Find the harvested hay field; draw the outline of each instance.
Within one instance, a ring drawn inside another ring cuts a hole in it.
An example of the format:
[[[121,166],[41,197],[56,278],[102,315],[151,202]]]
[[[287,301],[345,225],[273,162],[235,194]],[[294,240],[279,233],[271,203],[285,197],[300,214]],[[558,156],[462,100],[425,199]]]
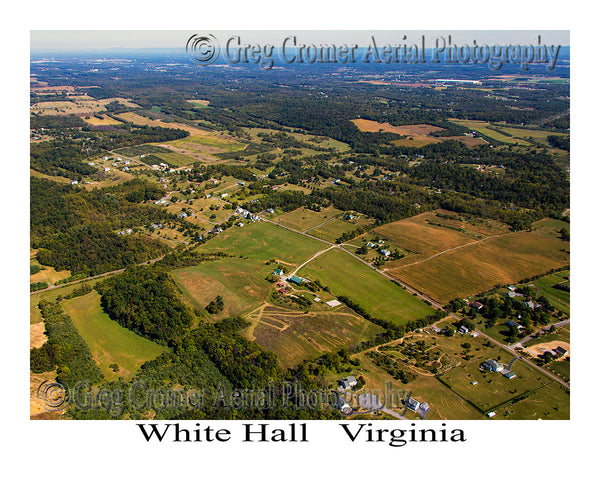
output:
[[[389,274],[407,283],[439,301],[444,303],[458,297],[463,298],[489,289],[495,286],[518,282],[523,279],[531,277],[569,264],[568,243],[557,239],[552,239],[530,232],[516,232],[488,238],[409,264],[388,270]]]

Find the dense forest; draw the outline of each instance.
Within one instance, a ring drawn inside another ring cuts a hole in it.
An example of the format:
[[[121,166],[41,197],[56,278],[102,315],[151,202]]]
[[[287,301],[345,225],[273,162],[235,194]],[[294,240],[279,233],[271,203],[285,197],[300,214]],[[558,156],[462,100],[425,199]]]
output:
[[[144,183],[135,182],[114,189],[114,191],[98,190],[87,191],[80,187],[58,184],[48,180],[31,177],[30,181],[31,215],[31,247],[39,249],[38,260],[43,264],[69,270],[73,273],[84,273],[88,275],[94,275],[156,258],[168,252],[168,248],[158,241],[143,236],[131,235],[118,235],[115,231],[122,228],[130,228],[158,222],[177,221],[177,217],[160,210],[131,202],[133,192],[138,192],[134,201],[141,192],[146,196],[146,187]],[[148,193],[152,199],[153,194]]]

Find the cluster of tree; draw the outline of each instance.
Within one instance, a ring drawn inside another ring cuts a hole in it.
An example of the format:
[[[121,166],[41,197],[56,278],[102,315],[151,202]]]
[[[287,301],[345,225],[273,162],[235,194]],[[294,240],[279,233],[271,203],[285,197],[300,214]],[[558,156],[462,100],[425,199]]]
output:
[[[553,146],[563,150],[570,151],[570,135],[563,136],[553,135],[548,135],[548,142]]]
[[[91,292],[92,288],[88,283],[84,283],[79,287],[75,287],[72,292],[64,296],[64,299],[69,299],[74,298],[85,295]]]
[[[134,267],[127,270],[122,274],[114,276],[96,284],[95,288],[101,295],[101,306],[110,317],[121,325],[145,337],[163,344],[179,343],[193,322],[193,315],[177,296],[177,287],[168,273],[158,268],[142,267]]]
[[[40,271],[44,269],[41,265],[35,264],[31,265],[30,266],[30,275],[34,275]]]
[[[216,314],[221,312],[224,308],[224,303],[223,298],[219,295],[218,294],[214,300],[213,300],[205,307],[206,311],[210,314]]]
[[[42,282],[38,282],[30,283],[30,290],[31,292],[45,289],[48,287],[48,283],[46,282],[40,281]]]
[[[415,379],[417,375],[411,371],[405,368],[396,360],[392,357],[375,351],[369,351],[367,354],[375,364],[384,370],[395,379],[400,381],[405,384],[406,384]]]

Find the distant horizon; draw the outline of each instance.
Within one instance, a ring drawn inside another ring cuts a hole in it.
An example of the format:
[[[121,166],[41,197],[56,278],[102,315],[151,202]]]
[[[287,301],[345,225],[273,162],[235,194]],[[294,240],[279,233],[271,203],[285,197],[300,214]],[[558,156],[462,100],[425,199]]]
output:
[[[428,37],[442,36],[446,38],[451,35],[453,44],[472,44],[474,40],[479,44],[521,45],[536,44],[539,34],[542,43],[570,47],[570,31],[566,30],[400,30],[396,31],[384,30],[337,30],[333,31],[319,30],[213,30],[207,29],[203,32],[183,30],[172,31],[162,30],[89,30],[85,31],[75,30],[30,30],[30,52],[68,52],[134,50],[155,50],[184,49],[187,38],[196,33],[214,33],[220,38],[225,38],[239,34],[244,42],[279,44],[287,35],[298,35],[304,42],[319,43],[355,43],[360,45],[368,43],[372,34],[378,41],[394,43],[411,43],[422,35]]]

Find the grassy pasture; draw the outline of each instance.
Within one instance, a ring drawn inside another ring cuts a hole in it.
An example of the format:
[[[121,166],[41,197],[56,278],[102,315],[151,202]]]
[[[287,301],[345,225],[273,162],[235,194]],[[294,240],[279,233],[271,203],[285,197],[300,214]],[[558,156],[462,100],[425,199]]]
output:
[[[197,136],[210,135],[209,131],[193,127],[183,123],[171,122],[166,122],[162,120],[153,119],[131,112],[127,112],[115,116],[124,121],[139,125],[145,125],[163,127],[161,128],[181,129],[187,131],[193,136]]]
[[[277,215],[271,217],[275,221],[279,221],[280,218],[281,225],[303,232],[307,230],[315,227],[329,220],[334,217],[343,213],[341,210],[338,210],[333,207],[329,207],[319,212],[314,211],[304,207],[279,216]]]
[[[93,126],[114,125],[121,125],[122,123],[108,116],[103,116],[103,118],[101,119],[97,117],[93,116],[89,116],[89,118],[87,117],[83,117],[83,120],[87,123]]]
[[[211,252],[221,252],[236,255],[240,255],[261,260],[277,259],[292,265],[299,265],[309,258],[315,253],[325,248],[324,243],[295,233],[267,222],[256,222],[247,224],[243,227],[233,227],[219,234],[204,244],[198,247],[198,251]]]
[[[474,407],[457,396],[446,386],[440,382],[433,376],[419,376],[408,384],[404,384],[395,379],[384,370],[376,365],[364,352],[356,355],[361,365],[352,374],[365,377],[366,389],[372,391],[381,390],[385,391],[385,385],[389,382],[392,389],[401,392],[411,391],[411,396],[421,402],[426,400],[431,408],[426,418],[435,420],[468,419],[483,419],[483,415]],[[402,412],[404,408],[395,408],[398,413]]]
[[[534,130],[524,129],[512,127],[498,126],[499,129],[515,138],[519,138],[524,140],[529,141],[530,136],[533,141],[540,143],[544,143],[550,145],[547,140],[549,135],[564,136],[569,135],[565,133],[552,132],[541,130]]]
[[[71,99],[62,101],[39,102],[32,105],[30,109],[31,113],[42,115],[68,115],[72,114],[81,115],[89,115],[106,111],[105,105],[115,101],[123,105],[128,108],[138,108],[139,106],[126,99],[117,97],[99,100],[84,98],[71,97]]]
[[[75,284],[51,289],[46,291],[34,293],[30,295],[30,324],[38,323],[42,321],[41,313],[37,306],[41,300],[46,300],[52,302],[56,300],[60,296],[64,296],[69,294],[76,288],[81,287],[82,283],[86,283],[93,287],[97,282],[102,280],[102,278],[98,278]]]
[[[457,393],[475,405],[481,410],[485,412],[526,392],[531,391],[553,382],[548,377],[522,362],[516,361],[510,369],[517,374],[517,378],[507,379],[501,373],[482,372],[478,369],[482,362],[488,358],[496,359],[500,355],[500,362],[508,364],[512,357],[502,349],[496,348],[485,358],[479,358],[454,368],[440,377],[441,379]],[[477,385],[471,385],[471,381],[477,381]]]
[[[313,229],[308,232],[309,234],[328,241],[333,242],[343,234],[355,230],[359,226],[344,220],[336,218],[324,225]]]
[[[328,351],[336,351],[345,346],[351,345],[372,337],[384,329],[363,319],[347,308],[343,308],[332,311],[320,310],[308,313],[277,307],[268,306],[259,312],[247,318],[254,324],[242,332],[250,339],[275,353],[284,367],[290,367],[296,365],[305,359],[317,357]]]
[[[246,144],[239,143],[230,138],[219,134],[209,133],[211,134],[197,135],[192,135],[188,137],[169,142],[165,142],[165,145],[170,145],[194,152],[211,154],[215,153],[232,152],[243,150],[246,146]]]
[[[206,314],[209,319],[214,320],[244,314],[256,308],[266,301],[272,285],[265,280],[266,275],[274,270],[271,266],[265,266],[264,262],[257,260],[234,258],[225,258],[225,259],[204,263],[196,266],[175,270],[173,275],[177,284],[185,296],[195,308],[203,309],[218,295],[222,296],[224,301],[224,309],[221,313],[212,315]]]
[[[525,140],[511,137],[500,133],[490,128],[491,126],[489,122],[457,119],[448,119],[452,122],[478,132],[493,139],[504,143],[528,146],[532,144]],[[499,127],[503,131],[507,130],[503,128]]]
[[[30,265],[39,265],[44,269],[31,276],[30,274],[30,283],[41,282],[46,282],[50,284],[53,284],[58,281],[67,278],[72,274],[69,270],[56,271],[54,267],[48,266],[42,266],[36,258],[30,258]]]
[[[121,326],[104,313],[100,305],[100,296],[97,292],[93,291],[86,295],[67,300],[63,304],[65,313],[70,316],[74,325],[91,350],[94,359],[107,379],[112,380],[122,377],[126,379],[131,378],[143,363],[155,358],[167,349]],[[115,372],[108,366],[115,363],[119,366],[119,371]]]
[[[433,309],[410,294],[405,290],[379,274],[353,257],[337,249],[333,249],[316,258],[300,270],[298,274],[311,280],[318,278],[322,284],[328,286],[334,295],[344,295],[358,303],[373,316],[397,323],[405,323],[412,319],[420,318],[432,313]]]
[[[495,418],[502,419],[535,420],[539,419],[552,420],[556,419],[561,420],[565,420],[570,418],[570,396],[566,389],[554,381],[534,393],[530,396],[516,403],[506,405],[496,410],[497,414]]]

